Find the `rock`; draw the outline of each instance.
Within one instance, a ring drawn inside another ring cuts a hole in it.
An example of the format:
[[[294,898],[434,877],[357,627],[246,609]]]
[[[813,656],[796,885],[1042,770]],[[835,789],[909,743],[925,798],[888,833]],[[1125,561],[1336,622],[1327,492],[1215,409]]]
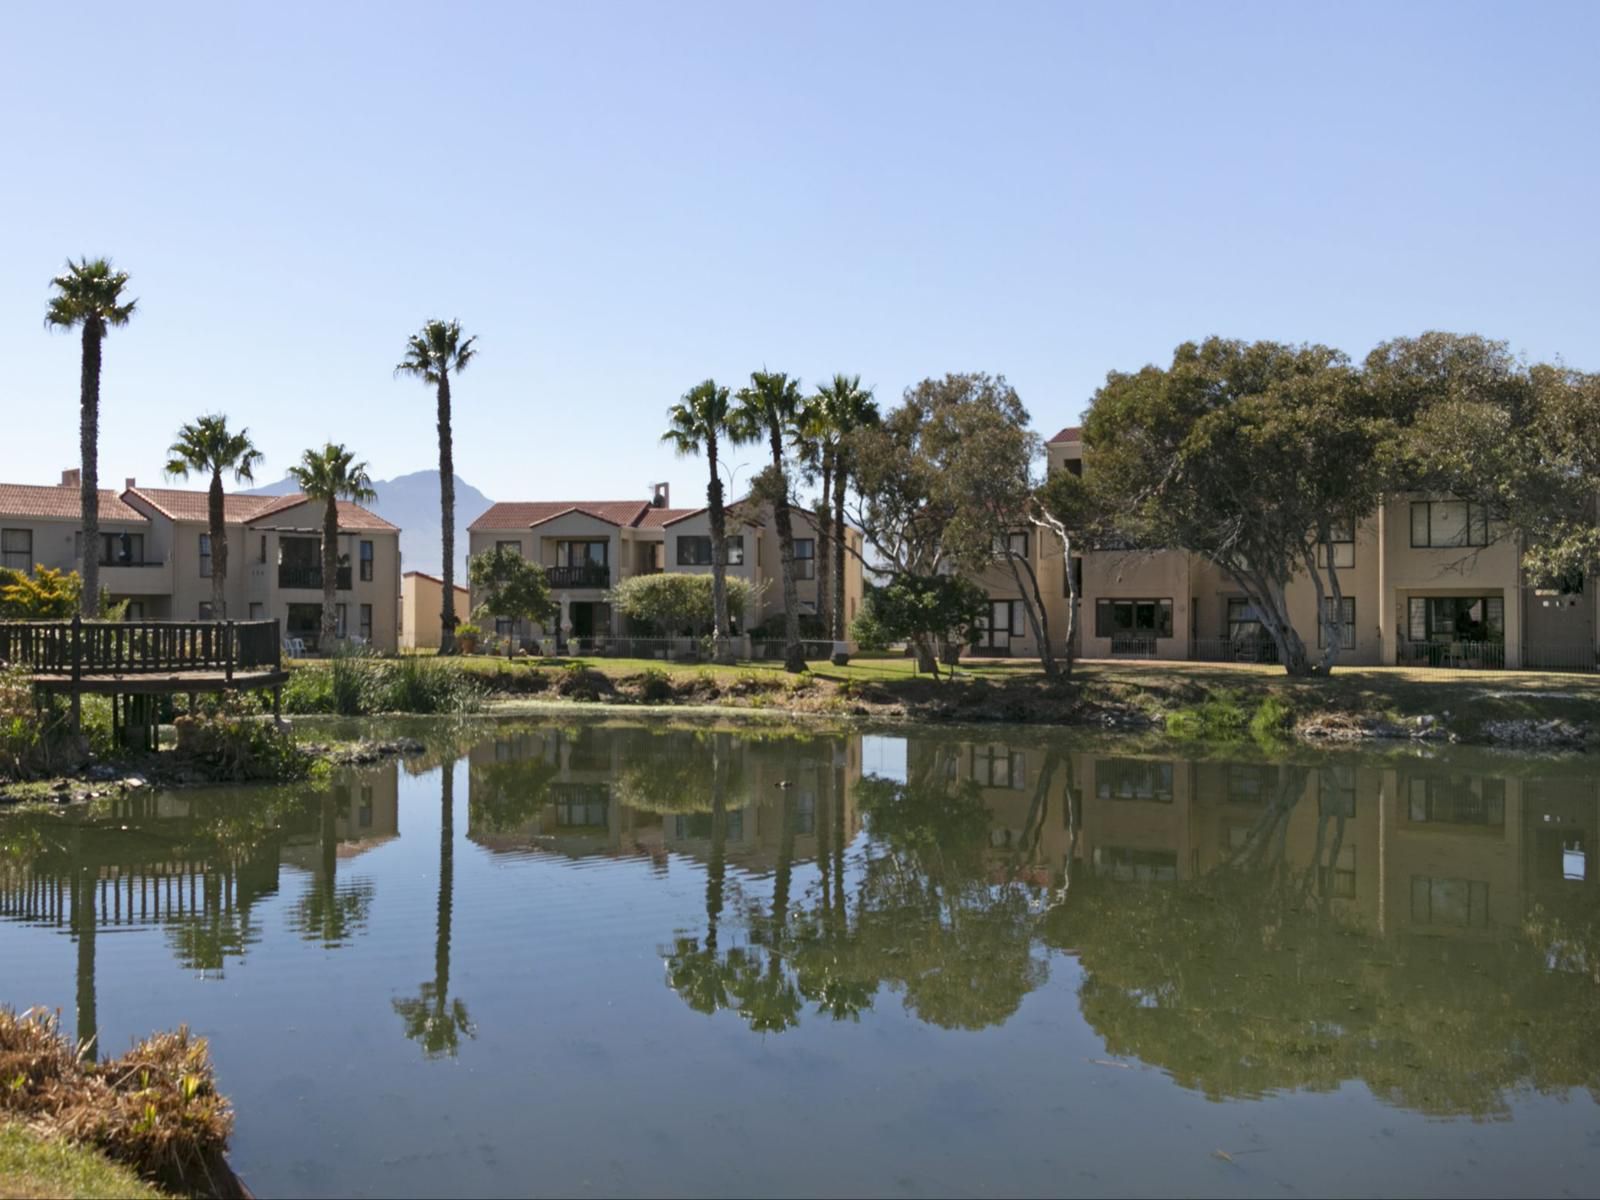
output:
[[[1541,720],[1528,718],[1499,720],[1485,722],[1482,729],[1485,736],[1496,743],[1519,746],[1553,748],[1580,748],[1587,743],[1589,736],[1587,728],[1559,718]]]

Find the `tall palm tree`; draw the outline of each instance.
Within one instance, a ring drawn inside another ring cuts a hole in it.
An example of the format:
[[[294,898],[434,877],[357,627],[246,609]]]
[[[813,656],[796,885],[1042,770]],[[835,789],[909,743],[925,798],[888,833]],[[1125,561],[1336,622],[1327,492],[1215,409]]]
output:
[[[329,652],[335,639],[337,626],[335,600],[338,566],[338,500],[343,499],[358,503],[369,502],[375,498],[367,464],[354,460],[353,453],[340,444],[327,443],[321,450],[305,450],[301,463],[289,468],[289,475],[308,499],[324,503],[322,546],[322,587],[323,597],[319,641],[323,653]]]
[[[440,654],[455,654],[455,509],[450,376],[460,374],[475,356],[475,336],[463,338],[459,321],[432,319],[408,340],[406,355],[395,368],[395,375],[410,375],[436,388],[442,547],[442,593]]]
[[[719,464],[720,440],[729,434],[730,390],[708,379],[688,391],[669,411],[669,427],[660,440],[671,444],[678,455],[687,457],[705,451],[709,475],[707,494],[711,539],[714,616],[713,623],[714,655],[720,661],[727,661],[730,629],[727,584],[725,499]]]
[[[852,471],[850,447],[851,435],[856,429],[878,424],[881,417],[871,388],[862,388],[859,376],[836,374],[831,382],[819,390],[819,396],[826,397],[830,427],[836,439],[832,485],[833,489],[830,541],[834,560],[832,575],[833,596],[831,637],[841,642],[847,634],[845,607],[845,566],[847,546],[844,510],[848,483]]]
[[[226,537],[224,494],[222,479],[224,473],[231,472],[237,483],[253,482],[253,468],[264,458],[250,440],[248,428],[235,433],[229,430],[225,416],[213,413],[182,426],[175,441],[168,449],[169,458],[165,470],[168,476],[186,478],[192,474],[209,474],[208,519],[212,564],[212,608],[214,619],[226,619],[226,579],[228,567],[228,545]]]
[[[80,425],[82,537],[80,570],[82,579],[81,613],[86,618],[98,616],[100,599],[99,570],[98,414],[103,340],[109,328],[127,325],[138,301],[121,297],[129,278],[126,272],[115,270],[107,258],[88,259],[84,257],[74,264],[69,258],[66,271],[51,280],[56,292],[50,299],[45,319],[46,327],[63,329],[81,327]]]
[[[799,420],[799,428],[792,440],[795,453],[806,469],[807,480],[820,476],[821,494],[813,515],[817,536],[815,553],[817,609],[825,636],[832,636],[831,608],[833,596],[830,582],[832,559],[829,549],[831,486],[838,442],[833,431],[830,408],[827,397],[821,391],[805,400]]]
[[[785,462],[785,442],[797,428],[804,407],[798,379],[790,379],[785,373],[752,372],[750,385],[740,390],[730,421],[735,441],[747,443],[766,439],[772,458],[765,498],[772,503],[780,547],[782,587],[786,633],[785,670],[802,672],[807,664],[800,638],[798,600],[795,575],[794,541],[789,498],[789,480]]]

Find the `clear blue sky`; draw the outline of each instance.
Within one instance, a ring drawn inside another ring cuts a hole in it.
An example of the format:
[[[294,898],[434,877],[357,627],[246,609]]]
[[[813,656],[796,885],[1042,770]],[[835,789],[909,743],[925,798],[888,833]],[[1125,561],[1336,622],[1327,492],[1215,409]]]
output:
[[[1600,368],[1599,4],[833,5],[28,5],[9,8],[0,49],[0,108],[7,168],[0,186],[0,480],[48,482],[76,459],[77,341],[41,328],[48,281],[67,255],[108,253],[133,274],[141,313],[107,343],[101,452],[103,478],[154,480],[176,425],[211,408],[251,427],[275,479],[308,443],[345,440],[384,478],[435,462],[431,395],[390,375],[408,334],[430,315],[459,316],[482,346],[457,395],[457,471],[496,499],[630,496],[667,477],[679,502],[703,493],[702,468],[656,446],[666,405],[707,374],[734,383],[762,364],[813,380],[857,371],[890,402],[919,377],[972,368],[1006,373],[1046,434],[1075,420],[1106,371],[1165,359],[1177,342],[1210,334],[1330,342],[1358,355],[1386,337],[1438,327],[1501,336],[1529,355]]]

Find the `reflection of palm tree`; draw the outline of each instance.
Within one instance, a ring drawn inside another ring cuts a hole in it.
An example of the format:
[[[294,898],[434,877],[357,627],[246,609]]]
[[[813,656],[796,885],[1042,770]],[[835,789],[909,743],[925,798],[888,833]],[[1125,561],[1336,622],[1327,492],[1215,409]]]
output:
[[[308,940],[321,941],[325,946],[334,947],[347,943],[366,923],[372,899],[372,884],[360,879],[341,888],[337,883],[337,835],[336,820],[340,810],[348,805],[348,792],[337,797],[330,795],[322,797],[320,812],[320,871],[312,885],[298,902],[290,917],[290,926]]]
[[[406,1036],[422,1045],[426,1057],[455,1056],[461,1036],[474,1037],[474,1031],[465,1005],[459,998],[452,1000],[449,995],[450,951],[453,893],[453,823],[455,762],[444,763],[441,776],[440,865],[435,954],[435,978],[421,985],[418,998],[393,1000],[393,1007],[402,1020]]]
[[[695,1011],[710,1014],[729,1006],[732,971],[720,956],[718,946],[718,926],[724,903],[727,826],[726,795],[726,733],[715,733],[713,737],[711,846],[706,879],[706,902],[707,932],[703,943],[692,937],[678,937],[668,961],[668,985]]]
[[[784,969],[783,957],[795,847],[795,816],[791,789],[784,789],[782,799],[779,854],[774,875],[774,891],[769,928],[766,934],[767,958],[765,971],[754,955],[730,954],[728,963],[733,969],[732,987],[740,1012],[752,1030],[759,1032],[780,1032],[798,1024],[802,1001],[800,990]]]
[[[76,1035],[81,1048],[80,1052],[87,1061],[96,1060],[98,1036],[95,969],[96,947],[96,894],[97,874],[87,867],[81,867],[74,873],[71,918],[77,945],[76,996]]]

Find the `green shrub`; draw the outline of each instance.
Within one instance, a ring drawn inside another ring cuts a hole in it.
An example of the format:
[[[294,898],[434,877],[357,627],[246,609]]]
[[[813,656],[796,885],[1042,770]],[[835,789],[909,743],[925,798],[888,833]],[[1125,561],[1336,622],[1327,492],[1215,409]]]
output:
[[[282,692],[283,709],[290,714],[326,714],[335,712],[331,673],[325,663],[293,668]]]
[[[851,640],[855,642],[859,650],[865,652],[881,652],[888,649],[891,643],[887,631],[878,619],[874,610],[869,607],[863,607],[850,624],[849,633]]]
[[[1285,737],[1294,715],[1289,707],[1276,697],[1268,696],[1261,701],[1250,721],[1249,729],[1250,735],[1261,742]]]
[[[229,693],[216,713],[178,717],[174,723],[177,734],[176,754],[202,766],[217,779],[289,781],[309,778],[315,760],[296,746],[292,735],[272,721],[255,715],[250,706],[234,693]]]
[[[377,681],[376,711],[431,715],[472,712],[481,707],[482,689],[476,680],[460,668],[439,659],[410,656],[381,664],[380,677]]]
[[[660,703],[668,701],[673,698],[673,688],[671,679],[667,672],[659,668],[647,668],[639,678],[639,693],[642,700],[647,703]]]

